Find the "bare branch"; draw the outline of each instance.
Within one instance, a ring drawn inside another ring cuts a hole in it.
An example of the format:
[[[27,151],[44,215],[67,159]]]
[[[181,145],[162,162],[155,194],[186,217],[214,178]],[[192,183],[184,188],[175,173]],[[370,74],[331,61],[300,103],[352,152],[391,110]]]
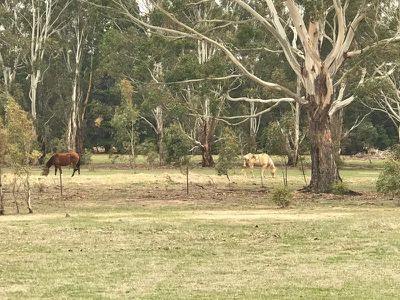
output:
[[[232,97],[228,94],[226,97],[227,100],[235,102],[241,101],[250,102],[255,102],[267,104],[275,103],[288,102],[295,102],[295,99],[293,98],[285,98],[267,99],[260,99],[256,98],[240,97],[234,98]]]

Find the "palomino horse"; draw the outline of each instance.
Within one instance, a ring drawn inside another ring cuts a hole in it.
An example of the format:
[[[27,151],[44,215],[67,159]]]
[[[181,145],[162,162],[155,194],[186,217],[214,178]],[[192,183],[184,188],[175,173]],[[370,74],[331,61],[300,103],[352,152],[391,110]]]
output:
[[[55,165],[55,176],[57,173],[57,169],[61,170],[60,171],[60,175],[62,172],[61,166],[71,166],[73,167],[73,171],[72,176],[74,176],[76,170],[80,175],[80,158],[79,154],[73,151],[70,151],[66,153],[55,153],[47,162],[42,174],[46,176],[49,174],[49,170],[51,166]]]
[[[270,169],[272,177],[275,177],[276,169],[276,168],[272,160],[268,154],[264,153],[260,154],[255,154],[249,153],[243,156],[244,160],[243,168],[250,167],[251,171],[253,177],[253,169],[256,165],[256,167],[261,167],[261,178],[264,178],[264,173],[265,169]]]

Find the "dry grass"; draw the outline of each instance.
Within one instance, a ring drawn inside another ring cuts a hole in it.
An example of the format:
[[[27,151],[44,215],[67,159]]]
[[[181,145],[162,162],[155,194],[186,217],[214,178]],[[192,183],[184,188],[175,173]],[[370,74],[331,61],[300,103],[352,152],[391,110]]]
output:
[[[65,170],[64,182],[65,192],[62,201],[59,196],[58,177],[41,178],[35,170],[33,179],[45,187],[42,193],[35,189],[33,206],[36,213],[15,215],[8,189],[6,211],[8,215],[0,217],[0,298],[11,299],[105,298],[110,299],[233,299],[290,299],[294,298],[317,299],[323,298],[370,299],[396,298],[400,291],[398,270],[400,266],[400,230],[399,210],[391,201],[381,198],[370,190],[374,170],[350,170],[342,172],[351,179],[351,185],[366,192],[362,196],[349,198],[344,196],[295,194],[293,203],[289,209],[278,209],[270,199],[274,187],[281,186],[281,178],[268,179],[267,188],[261,188],[258,178],[252,179],[237,175],[232,176],[234,184],[228,185],[226,178],[216,176],[213,172],[195,169],[191,171],[190,195],[185,194],[185,177],[176,170],[160,169],[153,171],[142,169],[136,171],[95,168],[94,172],[83,171],[81,176],[70,178]],[[302,178],[299,170],[290,170],[291,189],[302,186]],[[7,175],[6,187],[10,179]]]

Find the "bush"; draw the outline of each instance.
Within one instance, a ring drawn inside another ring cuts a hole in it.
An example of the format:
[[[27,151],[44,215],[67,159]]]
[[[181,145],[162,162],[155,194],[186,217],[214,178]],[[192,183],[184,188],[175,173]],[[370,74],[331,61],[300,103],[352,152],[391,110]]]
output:
[[[400,161],[400,144],[396,144],[394,145],[390,148],[390,150],[391,158],[396,161]]]
[[[218,161],[216,165],[216,169],[219,175],[226,175],[229,181],[230,181],[228,173],[230,169],[234,168],[238,154],[240,150],[237,142],[237,138],[234,132],[229,128],[224,129],[223,137],[220,148],[219,156]]]
[[[346,195],[350,193],[350,189],[348,187],[346,183],[342,182],[336,182],[332,187],[331,193],[338,195]]]
[[[166,129],[165,133],[166,163],[176,163],[182,165],[185,160],[185,157],[190,154],[190,149],[192,144],[190,140],[187,136],[183,131],[179,125],[174,124]]]
[[[289,206],[293,197],[291,192],[285,187],[283,187],[274,190],[272,197],[273,202],[279,206],[281,208],[285,208]]]
[[[158,159],[158,153],[154,151],[150,151],[147,154],[147,156],[146,160],[148,164],[148,165],[153,166]]]
[[[91,150],[89,149],[84,149],[84,153],[82,153],[80,157],[81,163],[81,165],[90,165],[92,162],[92,156],[93,154]]]
[[[400,163],[396,161],[390,161],[385,163],[383,171],[380,174],[376,183],[377,191],[386,194],[391,194],[393,198],[400,193]],[[399,204],[400,204],[400,197],[399,200]]]

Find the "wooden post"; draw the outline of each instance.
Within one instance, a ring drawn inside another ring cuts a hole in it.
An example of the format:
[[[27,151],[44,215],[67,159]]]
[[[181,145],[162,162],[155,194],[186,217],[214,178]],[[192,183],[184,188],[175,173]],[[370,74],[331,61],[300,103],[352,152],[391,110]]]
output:
[[[60,172],[60,190],[61,200],[63,200],[63,190],[62,177],[62,173],[60,170],[59,174]]]
[[[186,187],[187,195],[189,195],[189,167],[187,163],[186,168]]]
[[[1,164],[0,167],[0,215],[3,215],[4,213],[4,201],[3,203],[4,197],[2,181],[2,173]]]
[[[263,172],[261,168],[261,175],[260,173],[261,181],[261,187],[264,188],[263,177]]]

